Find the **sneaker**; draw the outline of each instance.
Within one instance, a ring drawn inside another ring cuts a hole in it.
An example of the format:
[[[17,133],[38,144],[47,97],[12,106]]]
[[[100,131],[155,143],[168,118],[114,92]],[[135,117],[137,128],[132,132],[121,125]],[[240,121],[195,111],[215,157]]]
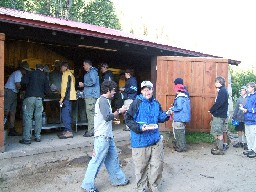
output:
[[[247,156],[249,154],[253,151],[251,150],[246,150],[248,151],[244,151],[243,154]]]
[[[186,148],[184,149],[175,148],[175,151],[180,152],[186,152],[188,150]]]
[[[217,151],[218,149],[218,147],[215,147],[211,149],[211,153],[213,151]]]
[[[62,139],[73,138],[73,133],[69,131],[64,132],[62,135],[58,135],[59,139]]]
[[[129,184],[130,182],[127,178],[123,184],[114,185],[118,187],[119,186],[124,186]]]
[[[41,140],[42,139],[38,138],[33,139],[37,142],[41,142]]]
[[[217,149],[219,150],[211,151],[211,154],[216,155],[224,155],[224,151],[222,150],[221,150]]]
[[[100,192],[96,189],[91,189],[89,190],[82,190],[85,192]]]
[[[256,153],[253,151],[247,155],[247,157],[252,158],[256,157]]]
[[[243,144],[240,142],[239,142],[235,144],[234,143],[233,147],[238,148],[243,147]]]
[[[90,137],[94,136],[94,133],[91,133],[87,132],[85,133],[84,133],[83,137]]]
[[[29,140],[25,140],[23,139],[18,142],[22,144],[27,144],[27,145],[31,144],[31,141]]]
[[[229,149],[229,145],[227,144],[223,144],[223,151],[225,151]]]

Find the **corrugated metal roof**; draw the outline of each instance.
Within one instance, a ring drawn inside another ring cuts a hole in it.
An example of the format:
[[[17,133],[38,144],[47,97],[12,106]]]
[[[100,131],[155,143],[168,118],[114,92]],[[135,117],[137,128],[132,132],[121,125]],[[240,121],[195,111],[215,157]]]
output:
[[[142,45],[150,47],[154,47],[160,49],[185,54],[190,56],[203,57],[211,57],[220,58],[220,57],[199,52],[184,49],[175,47],[164,43],[150,40],[144,36],[139,36],[121,31],[103,27],[93,25],[74,21],[57,18],[52,17],[43,15],[25,12],[7,8],[0,7],[0,20],[4,21],[11,22],[43,28],[66,31],[66,32],[73,33],[90,36],[115,40],[130,43]],[[239,64],[241,61],[229,60],[230,64]]]

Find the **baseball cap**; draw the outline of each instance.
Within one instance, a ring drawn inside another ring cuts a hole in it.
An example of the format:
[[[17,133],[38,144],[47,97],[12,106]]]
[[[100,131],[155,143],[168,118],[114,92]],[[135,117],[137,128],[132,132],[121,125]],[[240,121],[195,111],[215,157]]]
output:
[[[175,85],[180,84],[184,85],[183,84],[183,79],[181,78],[176,78],[174,81],[174,83]]]
[[[246,86],[242,86],[241,89],[245,89],[243,90],[247,91],[247,87]]]
[[[153,88],[153,84],[149,81],[143,81],[141,84],[141,88],[148,87],[149,88]]]

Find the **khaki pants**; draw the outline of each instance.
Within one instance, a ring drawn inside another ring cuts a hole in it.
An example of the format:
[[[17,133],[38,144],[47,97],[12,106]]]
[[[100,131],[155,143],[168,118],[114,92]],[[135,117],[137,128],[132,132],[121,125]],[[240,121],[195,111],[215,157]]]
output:
[[[153,192],[159,192],[158,187],[160,183],[162,177],[163,167],[164,156],[163,145],[162,139],[156,144],[148,147],[142,148],[132,148],[132,155],[133,161],[135,164],[135,170],[136,182],[137,192],[142,191],[148,188]]]
[[[89,134],[93,134],[94,132],[94,120],[95,108],[95,104],[97,99],[95,98],[85,98],[86,116],[87,114],[88,124],[88,132]]]

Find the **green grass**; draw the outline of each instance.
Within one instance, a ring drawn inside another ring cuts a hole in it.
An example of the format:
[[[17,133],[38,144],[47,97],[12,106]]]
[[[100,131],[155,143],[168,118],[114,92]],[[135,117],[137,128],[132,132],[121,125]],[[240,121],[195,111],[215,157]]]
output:
[[[213,137],[210,133],[200,132],[187,132],[186,135],[186,139],[187,143],[212,143],[214,142],[214,138]]]

